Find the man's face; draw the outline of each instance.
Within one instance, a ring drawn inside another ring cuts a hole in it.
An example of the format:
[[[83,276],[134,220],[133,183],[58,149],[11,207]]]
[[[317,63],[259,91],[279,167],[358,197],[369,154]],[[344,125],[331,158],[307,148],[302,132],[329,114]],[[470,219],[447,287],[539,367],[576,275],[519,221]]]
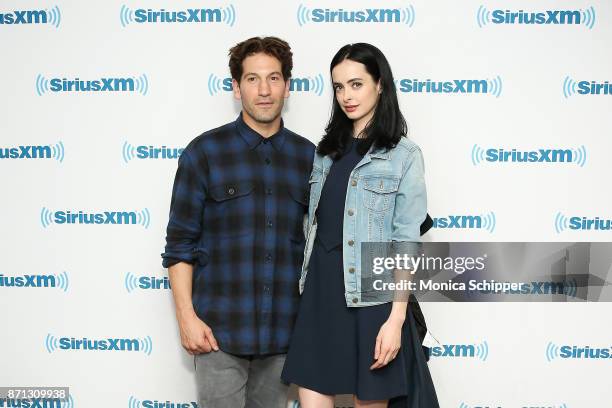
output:
[[[234,78],[233,82],[233,91],[235,98],[241,100],[243,109],[243,113],[247,115],[256,122],[265,123],[270,123],[277,119],[281,114],[282,109],[284,105],[284,99],[289,96],[289,81],[283,80],[281,62],[276,58],[263,53],[258,53],[247,57],[242,61],[243,73],[241,78],[240,85]]]

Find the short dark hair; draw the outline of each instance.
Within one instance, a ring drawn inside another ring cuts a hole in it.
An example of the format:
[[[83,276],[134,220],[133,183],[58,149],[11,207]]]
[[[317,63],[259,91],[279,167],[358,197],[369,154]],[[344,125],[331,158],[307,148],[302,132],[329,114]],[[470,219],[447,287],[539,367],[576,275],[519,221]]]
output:
[[[372,144],[377,148],[393,148],[407,133],[407,124],[400,110],[393,76],[390,65],[382,52],[376,47],[367,43],[356,43],[343,46],[334,56],[330,65],[330,76],[334,67],[346,59],[361,63],[376,82],[380,81],[381,93],[373,118],[364,130],[366,137],[359,140],[358,149],[359,153],[365,154]],[[336,157],[342,154],[347,143],[352,135],[353,123],[342,110],[334,94],[332,104],[333,104],[331,116],[325,130],[325,134],[317,146],[317,151],[321,154]]]
[[[232,47],[229,51],[229,67],[232,78],[239,82],[243,73],[243,68],[242,63],[247,57],[257,53],[264,53],[275,58],[281,62],[283,79],[286,81],[290,78],[293,65],[292,54],[291,48],[287,42],[277,37],[270,36],[266,37],[253,37],[239,43]]]

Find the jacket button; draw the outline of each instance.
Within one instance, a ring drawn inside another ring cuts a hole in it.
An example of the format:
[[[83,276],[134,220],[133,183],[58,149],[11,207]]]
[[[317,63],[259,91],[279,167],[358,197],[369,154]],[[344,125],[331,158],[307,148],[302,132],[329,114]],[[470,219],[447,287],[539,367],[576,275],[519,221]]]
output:
[[[351,209],[348,210],[348,215],[351,216],[355,215],[354,214],[354,211]]]
[[[353,246],[354,245],[354,241],[353,240],[349,240],[348,243],[349,246]]]
[[[348,271],[350,272],[348,273],[353,273],[355,272],[355,268],[354,267],[350,267]]]
[[[355,296],[352,300],[353,303],[357,303],[358,301],[358,300]]]
[[[356,186],[357,185],[357,181],[356,180],[352,180],[351,182],[351,186]]]
[[[233,195],[235,193],[235,189],[231,187],[229,188],[228,188],[227,192],[229,195]]]

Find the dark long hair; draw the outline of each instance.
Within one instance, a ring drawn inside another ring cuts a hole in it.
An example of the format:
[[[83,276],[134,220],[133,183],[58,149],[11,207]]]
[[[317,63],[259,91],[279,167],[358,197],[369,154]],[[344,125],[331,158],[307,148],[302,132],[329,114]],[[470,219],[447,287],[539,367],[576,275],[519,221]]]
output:
[[[400,110],[393,75],[389,64],[383,53],[376,47],[367,43],[356,43],[343,46],[334,56],[330,65],[330,77],[334,67],[346,59],[361,63],[376,82],[380,81],[381,93],[373,117],[364,130],[366,137],[359,140],[358,151],[363,156],[373,144],[375,148],[393,148],[407,132],[407,124]],[[340,157],[353,132],[353,122],[342,110],[334,94],[333,99],[333,104],[331,116],[325,130],[325,134],[317,146],[317,151],[324,155],[330,155],[334,158]]]

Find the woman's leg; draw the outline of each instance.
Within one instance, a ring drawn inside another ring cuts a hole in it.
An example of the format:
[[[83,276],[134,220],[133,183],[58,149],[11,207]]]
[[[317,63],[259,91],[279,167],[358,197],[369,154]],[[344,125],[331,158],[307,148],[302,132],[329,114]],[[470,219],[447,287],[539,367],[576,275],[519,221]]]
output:
[[[315,391],[302,387],[298,387],[298,392],[301,408],[334,408],[334,396],[327,395],[319,393]]]
[[[368,400],[364,401],[360,400],[355,396],[353,396],[354,407],[357,408],[387,408],[388,404],[388,400]]]

